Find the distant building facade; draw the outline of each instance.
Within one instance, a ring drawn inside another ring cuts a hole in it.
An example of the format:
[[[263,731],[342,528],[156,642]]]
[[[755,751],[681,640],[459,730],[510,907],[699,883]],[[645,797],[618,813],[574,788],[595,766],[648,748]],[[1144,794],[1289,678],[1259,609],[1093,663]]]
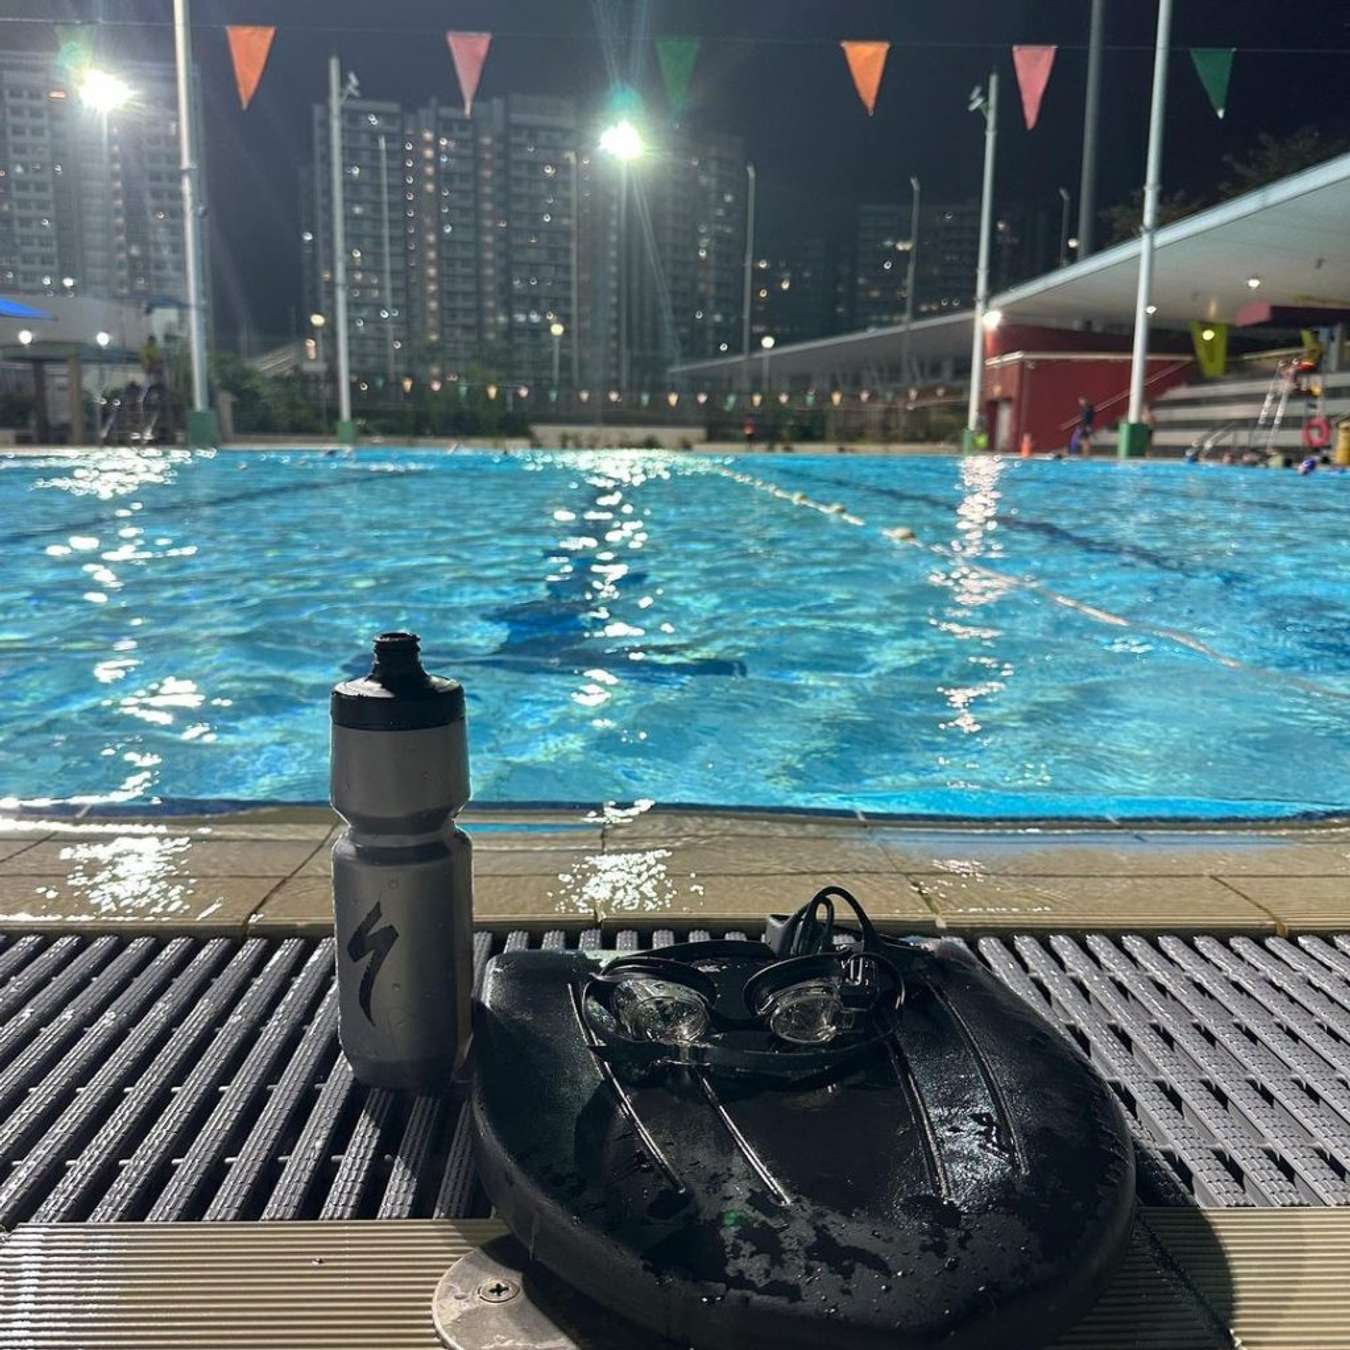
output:
[[[845,328],[880,328],[905,322],[912,213],[909,203],[867,204],[858,209],[851,270],[851,308]],[[975,295],[979,237],[979,203],[921,204],[916,265],[914,316],[916,320],[972,308]],[[1010,205],[995,216],[990,251],[991,290],[1001,290],[1046,269],[1044,220],[1033,220],[1021,206]]]
[[[168,64],[118,63],[118,74],[133,91],[125,106],[102,114],[82,105],[77,84],[48,54],[0,52],[0,287],[28,294],[74,294],[103,299],[183,300],[186,286],[174,67]]]
[[[354,376],[451,378],[475,367],[512,382],[551,385],[556,367],[560,385],[601,388],[652,382],[679,358],[735,349],[741,331],[746,175],[743,150],[735,138],[670,135],[651,171],[644,160],[624,166],[593,149],[594,129],[581,123],[573,101],[531,95],[481,101],[467,119],[460,108],[434,103],[410,110],[394,103],[349,99],[342,111],[350,349]],[[313,158],[302,181],[302,259],[307,305],[327,321],[333,313],[328,110],[313,108]]]
[[[833,334],[841,327],[836,305],[836,278],[839,262],[834,240],[823,231],[769,237],[756,251],[752,273],[752,350],[758,350],[764,336],[772,337],[776,345],[813,340]]]

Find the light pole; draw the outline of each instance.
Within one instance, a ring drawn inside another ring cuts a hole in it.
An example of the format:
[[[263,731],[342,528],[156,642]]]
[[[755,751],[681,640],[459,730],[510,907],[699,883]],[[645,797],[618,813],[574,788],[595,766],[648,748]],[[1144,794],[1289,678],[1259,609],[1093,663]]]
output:
[[[1061,186],[1058,190],[1062,202],[1059,260],[1058,264],[1061,269],[1067,265],[1069,248],[1070,193],[1067,188]]]
[[[1079,198],[1078,255],[1080,259],[1094,252],[1096,184],[1096,162],[1101,82],[1101,71],[1104,42],[1104,0],[1092,0],[1089,41],[1083,144],[1083,154]]]
[[[564,150],[564,159],[570,162],[572,173],[572,221],[571,242],[570,312],[569,321],[572,326],[572,340],[570,346],[572,386],[574,399],[580,384],[579,341],[580,335],[579,296],[579,236],[580,192],[579,155],[576,149]],[[554,383],[556,388],[557,376],[555,371]]]
[[[321,411],[321,423],[327,424],[327,369],[324,363],[324,328],[326,323],[325,316],[321,313],[315,312],[310,315],[310,322],[315,334],[315,348],[316,360],[319,366],[319,384]]]
[[[192,407],[186,430],[186,441],[191,447],[210,448],[218,441],[218,428],[209,400],[202,241],[202,219],[195,148],[195,114],[194,75],[190,43],[189,0],[174,0],[174,26],[181,182],[183,204],[185,259],[192,397]]]
[[[566,330],[562,322],[554,321],[550,326],[550,333],[553,342],[552,363],[552,386],[556,394],[558,386],[560,373],[561,347],[561,341]]]
[[[329,114],[333,243],[334,315],[336,328],[338,421],[337,438],[341,444],[355,443],[355,430],[351,409],[349,343],[347,322],[348,290],[346,260],[343,154],[341,116],[345,95],[343,88],[340,57],[335,53],[329,59]]]
[[[641,157],[645,149],[641,134],[631,121],[624,119],[604,129],[600,139],[600,149],[618,160],[620,175],[620,189],[618,231],[619,273],[618,356],[620,392],[627,392],[629,370],[628,335],[628,312],[631,298],[630,291],[631,270],[627,229],[627,209],[629,164]]]
[[[111,341],[111,334],[105,330],[99,330],[94,337],[99,350],[98,398],[96,408],[96,422],[95,435],[96,443],[102,444],[104,439],[104,409],[106,402],[106,350]]]
[[[911,175],[912,203],[910,240],[906,287],[905,328],[903,338],[901,367],[903,379],[908,383],[911,379],[911,333],[913,321],[916,280],[916,270],[920,220],[920,179]]]
[[[1166,98],[1166,90],[1172,10],[1172,0],[1159,0],[1144,202],[1127,422],[1120,426],[1118,440],[1118,454],[1122,457],[1140,456],[1148,450],[1151,429],[1142,421],[1144,391],[1147,367],[1154,244],[1157,222]]]
[[[984,365],[985,315],[988,303],[990,245],[995,154],[997,134],[997,111],[998,75],[991,71],[987,92],[976,88],[971,95],[970,110],[982,112],[985,120],[985,149],[976,290],[972,345],[970,391],[966,431],[963,440],[963,450],[975,450],[980,437],[980,427]]]
[[[382,241],[382,262],[384,286],[386,329],[386,373],[389,384],[393,384],[395,376],[393,325],[394,312],[392,286],[391,244],[386,136],[382,133],[378,137],[381,191]]]
[[[776,344],[776,339],[771,335],[766,334],[761,338],[762,360],[762,382],[765,394],[769,391],[770,381],[770,355]]]
[[[742,341],[743,368],[747,387],[750,379],[749,367],[751,344],[753,283],[757,174],[754,163],[746,163],[747,181],[746,235],[743,286]]]

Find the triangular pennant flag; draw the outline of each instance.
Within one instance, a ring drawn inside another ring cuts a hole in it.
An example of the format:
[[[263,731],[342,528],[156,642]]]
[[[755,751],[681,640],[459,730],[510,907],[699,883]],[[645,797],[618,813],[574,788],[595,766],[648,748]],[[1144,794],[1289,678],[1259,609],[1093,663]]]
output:
[[[656,52],[672,111],[678,116],[683,111],[700,45],[698,38],[669,37],[656,39]]]
[[[93,64],[95,53],[95,29],[93,25],[81,24],[57,24],[54,29],[58,44],[57,64],[67,76]]]
[[[1021,95],[1026,126],[1028,130],[1034,129],[1038,119],[1043,96],[1054,63],[1057,47],[1053,45],[1044,46],[1017,45],[1012,48],[1013,61]]]
[[[247,109],[257,88],[266,64],[276,30],[275,26],[253,26],[231,25],[226,29],[242,109]]]
[[[1193,344],[1199,366],[1203,375],[1210,378],[1218,378],[1226,372],[1229,325],[1225,323],[1191,321],[1190,328]]]
[[[1193,48],[1190,53],[1198,75],[1219,118],[1223,119],[1226,109],[1226,102],[1235,52],[1234,48]]]
[[[450,31],[446,36],[463,96],[465,116],[470,114],[492,38],[491,34],[479,32],[458,32]]]
[[[854,81],[856,90],[869,115],[873,114],[891,43],[887,42],[857,41],[842,41],[841,45]]]

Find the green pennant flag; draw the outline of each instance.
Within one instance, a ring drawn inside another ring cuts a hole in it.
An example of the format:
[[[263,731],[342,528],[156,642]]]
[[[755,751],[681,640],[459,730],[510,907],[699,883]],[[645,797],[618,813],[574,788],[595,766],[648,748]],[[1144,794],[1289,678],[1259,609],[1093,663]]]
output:
[[[1226,109],[1226,102],[1235,52],[1235,48],[1192,48],[1190,53],[1198,75],[1219,118],[1223,119]]]
[[[687,99],[690,84],[700,45],[699,38],[668,37],[656,39],[656,47],[658,60],[673,113],[677,116],[682,113]]]
[[[58,45],[57,64],[66,76],[93,64],[95,53],[95,29],[93,25],[83,24],[56,24],[54,30]]]

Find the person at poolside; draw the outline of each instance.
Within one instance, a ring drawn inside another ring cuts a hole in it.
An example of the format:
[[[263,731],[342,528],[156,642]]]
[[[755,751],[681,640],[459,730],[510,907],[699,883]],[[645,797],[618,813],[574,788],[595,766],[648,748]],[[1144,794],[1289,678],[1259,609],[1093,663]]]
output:
[[[1278,366],[1277,371],[1286,378],[1294,391],[1302,392],[1308,387],[1306,378],[1320,372],[1325,355],[1325,349],[1315,329],[1303,329],[1301,335],[1303,344],[1299,354]]]
[[[141,407],[158,405],[162,408],[165,402],[165,365],[163,351],[152,332],[141,348],[140,359],[145,378],[145,385],[140,399]]]
[[[1069,450],[1071,454],[1090,455],[1092,450],[1092,438],[1095,409],[1087,397],[1081,396],[1078,401],[1079,407],[1078,419],[1070,439]]]

